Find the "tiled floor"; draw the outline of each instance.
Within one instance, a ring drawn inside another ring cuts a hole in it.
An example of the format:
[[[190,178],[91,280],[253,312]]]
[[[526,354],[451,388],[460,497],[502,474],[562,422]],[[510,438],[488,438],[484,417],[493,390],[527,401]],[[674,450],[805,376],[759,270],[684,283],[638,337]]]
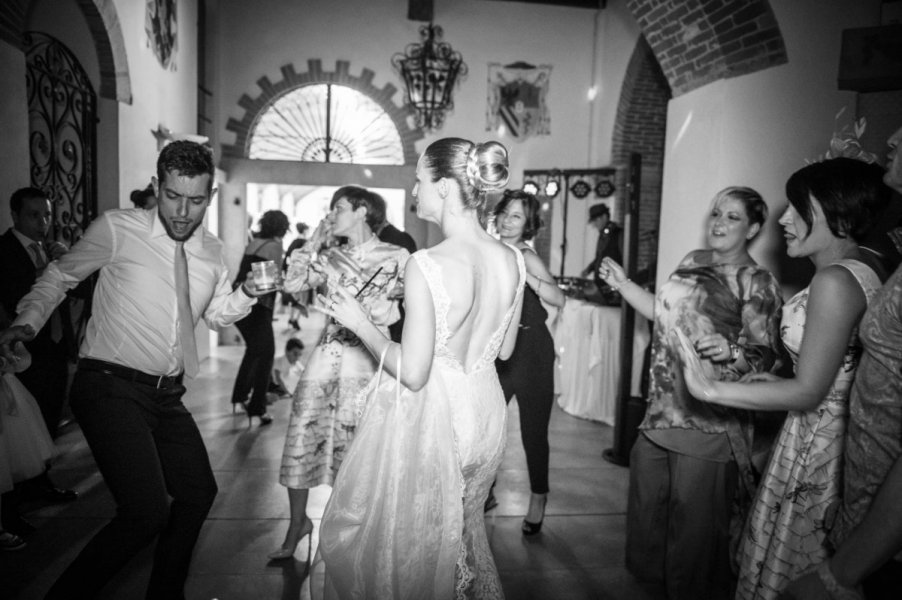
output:
[[[663,599],[661,590],[638,584],[624,569],[625,509],[628,470],[602,460],[602,451],[612,445],[612,428],[569,416],[555,406],[551,424],[551,487],[542,534],[528,539],[520,534],[520,524],[528,502],[528,483],[515,402],[509,408],[508,446],[495,491],[500,504],[485,519],[507,598],[512,600]],[[279,546],[288,520],[287,494],[276,481],[290,402],[282,399],[269,409],[276,419],[272,426],[248,428],[245,415],[233,415],[228,401],[243,347],[219,347],[212,358],[203,363],[201,375],[191,385],[184,401],[194,415],[207,444],[220,491],[200,537],[186,591],[190,600],[294,599],[308,597],[306,547],[299,549],[295,561],[269,565],[264,555]],[[0,554],[0,598],[36,599],[41,597],[86,541],[112,514],[115,508],[77,426],[70,426],[58,440],[60,455],[52,471],[56,484],[77,489],[82,496],[70,505],[33,506],[26,518],[39,527],[22,551]],[[106,587],[103,598],[119,600],[142,599],[149,571],[151,548],[144,550]],[[323,487],[311,491],[309,511],[318,523],[330,490]],[[301,338],[309,349],[315,344],[318,318],[302,321]],[[278,354],[291,332],[282,315],[276,323]]]

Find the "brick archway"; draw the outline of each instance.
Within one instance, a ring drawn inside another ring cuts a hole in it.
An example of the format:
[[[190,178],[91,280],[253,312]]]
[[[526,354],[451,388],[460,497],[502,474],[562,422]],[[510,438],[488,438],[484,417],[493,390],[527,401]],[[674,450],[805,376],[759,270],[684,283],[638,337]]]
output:
[[[96,50],[100,70],[99,95],[104,98],[112,99],[127,104],[131,104],[132,98],[127,58],[122,30],[113,0],[74,0],[86,19]],[[32,0],[5,0],[0,6],[0,38],[23,51],[23,35],[25,31]]]
[[[769,0],[627,0],[627,6],[639,25],[657,59],[675,97],[718,80],[748,74],[787,62],[786,47]]]
[[[657,247],[666,130],[667,105],[671,97],[671,90],[651,48],[645,38],[640,36],[629,63],[619,99],[612,143],[612,158],[616,164],[628,164],[631,151],[642,154],[642,176],[638,227],[639,231],[637,265],[638,270],[644,269],[655,262]],[[624,207],[620,206],[617,213],[622,214]]]
[[[400,135],[405,164],[415,164],[418,158],[414,143],[425,136],[419,128],[411,128],[408,122],[409,109],[396,106],[392,100],[397,88],[389,82],[384,88],[377,88],[371,83],[375,73],[369,69],[364,69],[358,78],[349,73],[350,62],[337,60],[335,72],[323,71],[320,59],[310,59],[307,73],[298,74],[292,64],[284,65],[281,69],[283,79],[275,84],[265,76],[256,81],[261,92],[255,99],[246,94],[242,95],[238,103],[245,111],[244,116],[240,119],[229,118],[226,128],[236,134],[235,144],[222,146],[223,157],[247,158],[251,133],[258,119],[273,102],[285,94],[299,87],[314,84],[331,83],[346,86],[364,94],[376,102],[391,118]]]

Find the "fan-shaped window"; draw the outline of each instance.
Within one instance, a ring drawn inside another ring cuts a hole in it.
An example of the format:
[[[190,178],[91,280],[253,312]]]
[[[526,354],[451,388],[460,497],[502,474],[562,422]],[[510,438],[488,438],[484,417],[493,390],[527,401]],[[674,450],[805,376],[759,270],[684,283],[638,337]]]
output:
[[[315,84],[297,88],[279,97],[263,111],[252,130],[249,147],[249,159],[289,160],[313,162],[400,165],[404,164],[404,154],[400,135],[392,119],[379,104],[361,92],[346,86],[331,84]]]

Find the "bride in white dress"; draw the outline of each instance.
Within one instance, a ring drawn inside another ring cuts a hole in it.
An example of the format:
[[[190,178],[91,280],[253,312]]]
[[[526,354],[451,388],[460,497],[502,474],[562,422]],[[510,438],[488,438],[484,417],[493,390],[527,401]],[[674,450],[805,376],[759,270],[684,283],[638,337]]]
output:
[[[418,161],[414,191],[418,217],[440,225],[446,240],[432,248],[415,253],[406,268],[405,303],[407,315],[401,344],[394,343],[375,326],[354,299],[355,290],[341,289],[322,299],[326,312],[355,333],[376,357],[381,357],[386,375],[371,383],[369,399],[354,441],[337,478],[321,524],[320,551],[325,564],[327,597],[437,599],[466,598],[504,598],[486,535],[482,508],[504,452],[506,413],[504,397],[493,365],[496,357],[508,358],[514,347],[522,303],[524,268],[520,252],[491,238],[479,223],[487,191],[502,188],[508,180],[507,149],[495,142],[480,144],[450,137],[431,144]]]

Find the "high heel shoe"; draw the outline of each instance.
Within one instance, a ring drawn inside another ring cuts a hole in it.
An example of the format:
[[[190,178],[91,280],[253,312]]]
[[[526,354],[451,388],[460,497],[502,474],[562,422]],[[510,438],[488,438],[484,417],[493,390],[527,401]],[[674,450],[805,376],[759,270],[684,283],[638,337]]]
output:
[[[521,529],[524,536],[532,536],[541,532],[544,519],[545,506],[547,502],[547,496],[544,496],[542,503],[542,518],[537,522],[530,522],[524,518]]]
[[[308,518],[306,518],[304,526],[301,528],[299,537],[293,543],[289,542],[287,546],[283,543],[282,547],[268,554],[267,558],[272,561],[285,560],[293,557],[301,541],[305,536],[308,537],[308,561],[311,557],[313,522]]]
[[[254,414],[248,413],[248,419],[249,421],[248,426],[251,427],[253,423],[253,418],[257,416],[260,420],[260,426],[264,426],[269,425],[273,422],[272,416],[265,412],[260,414]]]

